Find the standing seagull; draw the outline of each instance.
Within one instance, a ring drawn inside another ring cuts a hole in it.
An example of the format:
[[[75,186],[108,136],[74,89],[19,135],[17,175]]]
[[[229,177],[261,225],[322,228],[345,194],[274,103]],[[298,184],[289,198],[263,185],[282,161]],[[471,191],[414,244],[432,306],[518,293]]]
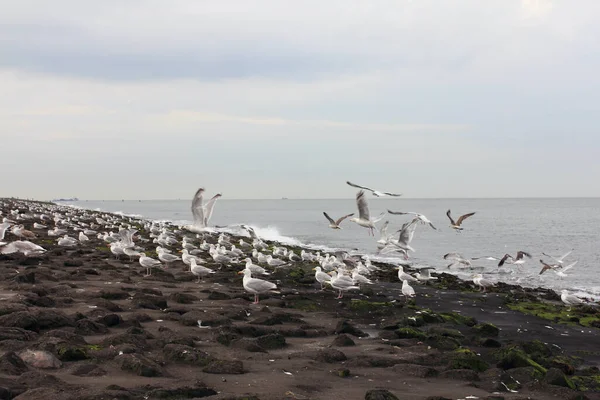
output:
[[[514,258],[510,255],[506,253],[500,261],[499,260],[498,267],[502,266],[506,263],[518,265],[524,264],[525,262],[524,256],[531,258],[531,256],[529,253],[522,251],[518,251],[517,254],[516,258]]]
[[[222,196],[219,192],[214,196],[205,204],[203,204],[203,194],[205,189],[201,187],[196,192],[192,201],[191,209],[194,220],[192,225],[185,225],[183,228],[195,233],[202,233],[207,226],[212,214],[216,200]]]
[[[481,291],[485,292],[487,288],[487,287],[491,287],[495,286],[494,283],[484,278],[482,274],[477,274],[473,275],[473,283],[477,286],[479,286]]]
[[[392,211],[388,209],[388,213],[394,215],[414,215],[417,220],[424,224],[428,224],[429,226],[435,230],[437,230],[430,220],[425,216],[423,214],[412,212],[400,212]]]
[[[349,214],[341,217],[337,220],[334,221],[326,212],[323,212],[324,215],[330,223],[329,227],[333,229],[341,229],[341,227],[339,226],[343,220],[349,217],[354,215],[354,213]]]
[[[253,304],[258,304],[259,300],[259,294],[262,293],[277,289],[276,284],[264,280],[251,277],[251,269],[245,269],[237,273],[239,274],[243,274],[243,285],[244,289],[250,293],[254,294],[254,300]]]
[[[583,300],[574,295],[568,294],[570,293],[566,290],[562,290],[561,293],[561,299],[566,305],[571,306],[576,305],[583,304]],[[570,306],[569,309],[570,311]]]
[[[366,187],[355,184],[348,181],[346,183],[350,186],[358,188],[367,190],[372,192],[374,196],[379,197],[389,196],[398,197],[402,196],[402,194],[396,194],[388,192],[382,192]]]
[[[446,214],[450,220],[452,228],[459,232],[464,229],[461,226],[462,222],[467,218],[475,214],[475,212],[470,213],[460,216],[457,221],[453,221],[455,220],[451,217],[451,210],[449,209]]]
[[[360,190],[356,196],[356,201],[359,213],[359,218],[354,217],[349,220],[358,224],[358,225],[370,229],[370,235],[374,236],[375,223],[382,219],[384,214],[382,213],[378,218],[371,220],[368,206],[367,201],[364,190]]]

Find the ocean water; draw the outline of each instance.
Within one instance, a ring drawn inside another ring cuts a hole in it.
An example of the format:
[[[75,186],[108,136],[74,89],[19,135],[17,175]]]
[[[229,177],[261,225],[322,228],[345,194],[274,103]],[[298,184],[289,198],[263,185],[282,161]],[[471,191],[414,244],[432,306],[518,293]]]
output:
[[[550,287],[556,290],[567,289],[594,297],[600,297],[600,198],[542,199],[414,199],[369,197],[370,214],[374,217],[387,210],[419,212],[427,216],[439,230],[435,231],[426,225],[418,225],[411,245],[416,251],[411,254],[410,263],[435,267],[439,271],[454,273],[468,280],[474,272],[480,272],[490,279],[530,286]],[[375,254],[378,232],[375,238],[368,235],[368,230],[346,220],[341,224],[342,230],[331,230],[322,213],[326,211],[334,219],[357,210],[354,198],[314,200],[238,200],[218,199],[210,224],[222,226],[243,223],[253,226],[261,237],[290,244],[304,244],[326,249],[344,249],[363,254]],[[191,223],[190,201],[165,201],[83,201],[67,203],[84,208],[123,213],[158,220],[168,220],[178,224]],[[459,268],[447,269],[448,262],[442,258],[447,252],[458,252],[467,258],[490,256],[501,258],[506,252],[515,256],[518,249],[528,252],[533,256],[523,265],[498,268],[495,261],[479,260],[473,262],[474,271]],[[576,264],[563,279],[550,270],[540,276],[540,259],[552,261],[540,253],[559,256],[572,249],[573,253],[565,259],[565,265],[577,260]],[[452,230],[445,213],[450,208],[454,217],[470,212],[477,213],[463,223],[464,231],[458,233]],[[394,232],[411,217],[386,214],[379,224],[390,220],[388,232]]]

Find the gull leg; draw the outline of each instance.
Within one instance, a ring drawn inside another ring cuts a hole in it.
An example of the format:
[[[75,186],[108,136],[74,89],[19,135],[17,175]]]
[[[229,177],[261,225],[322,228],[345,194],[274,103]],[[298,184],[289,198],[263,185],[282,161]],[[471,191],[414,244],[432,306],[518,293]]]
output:
[[[200,278],[198,275],[197,283],[200,283]]]
[[[255,300],[253,304],[258,304],[259,302],[259,295],[257,294],[253,295],[255,296]]]

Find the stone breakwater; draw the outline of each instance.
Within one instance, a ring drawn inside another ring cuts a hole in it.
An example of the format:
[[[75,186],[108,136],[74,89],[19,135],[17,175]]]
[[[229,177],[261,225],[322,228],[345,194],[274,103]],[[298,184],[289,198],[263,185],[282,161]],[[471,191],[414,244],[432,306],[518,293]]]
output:
[[[56,237],[47,236],[54,223],[40,215],[61,215],[69,235],[77,238],[77,229],[97,223],[96,217],[107,223],[97,231],[118,230],[120,226],[138,229],[135,242],[148,256],[157,257],[145,220],[42,203],[0,199],[1,216],[14,220],[36,235],[30,240],[48,251],[32,257],[17,253],[0,255],[0,399],[178,399],[197,398],[220,399],[454,399],[472,396],[482,399],[597,399],[600,388],[600,313],[592,304],[567,309],[553,291],[499,284],[485,293],[478,292],[472,284],[443,273],[427,285],[415,285],[416,299],[404,300],[395,271],[388,265],[376,263],[381,269],[369,277],[374,283],[336,299],[337,293],[330,289],[322,291],[314,279],[314,262],[296,262],[273,270],[265,279],[278,283],[279,293],[261,296],[261,303],[252,305],[252,295],[245,292],[238,272],[244,264],[218,265],[206,253],[200,256],[215,273],[198,282],[181,261],[153,271],[150,277],[137,261],[126,256],[115,259],[104,241],[90,235],[89,241],[70,247],[58,246]],[[180,243],[185,235],[198,246],[196,236],[171,226],[165,226]],[[217,235],[205,234],[206,242],[217,243]],[[34,223],[49,225],[47,229],[35,229]],[[7,232],[5,242],[19,239]],[[173,253],[182,247],[174,244]]]

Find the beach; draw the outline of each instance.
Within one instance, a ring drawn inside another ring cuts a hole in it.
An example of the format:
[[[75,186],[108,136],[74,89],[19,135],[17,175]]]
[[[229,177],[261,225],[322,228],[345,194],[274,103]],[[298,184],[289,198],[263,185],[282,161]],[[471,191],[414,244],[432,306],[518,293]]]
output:
[[[369,276],[374,283],[336,299],[337,290],[323,289],[314,281],[314,262],[299,261],[278,269],[268,268],[271,274],[263,278],[277,284],[279,293],[261,295],[259,304],[252,304],[253,296],[244,290],[239,272],[245,264],[217,265],[207,254],[202,257],[215,273],[198,281],[181,261],[153,270],[150,277],[136,259],[123,256],[116,260],[105,241],[91,235],[88,242],[69,247],[59,246],[47,229],[34,229],[33,223],[54,225],[34,216],[44,210],[70,216],[70,227],[65,227],[71,237],[78,237],[73,225],[92,222],[98,217],[110,222],[101,230],[117,230],[126,224],[138,230],[135,242],[148,256],[156,258],[155,248],[142,219],[43,203],[1,199],[3,217],[27,216],[17,221],[37,236],[30,240],[48,251],[31,257],[18,253],[0,255],[0,399],[193,399],[370,399],[600,399],[600,313],[595,303],[567,308],[554,291],[499,283],[481,293],[472,283],[448,274],[434,274],[438,279],[426,284],[414,284],[416,298],[404,299],[395,269],[390,265],[373,262],[381,269]],[[198,245],[196,235],[167,224],[179,241],[185,236]],[[218,234],[203,234],[206,242],[217,243]],[[7,232],[4,242],[18,239]],[[286,245],[298,254],[303,249]]]

